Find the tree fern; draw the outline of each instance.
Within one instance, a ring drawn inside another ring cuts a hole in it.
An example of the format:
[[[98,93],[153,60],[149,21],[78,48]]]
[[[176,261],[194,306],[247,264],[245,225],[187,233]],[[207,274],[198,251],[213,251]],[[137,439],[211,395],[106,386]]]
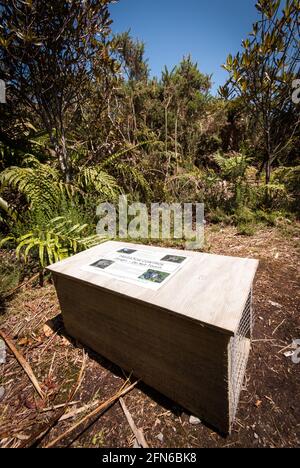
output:
[[[131,146],[112,155],[105,159],[101,164],[101,168],[103,169],[105,168],[114,166],[114,163],[119,160],[126,154],[137,149],[142,147],[146,145],[150,145],[161,143],[157,141],[146,141],[144,142],[138,143],[137,145]]]
[[[98,166],[91,167],[83,167],[79,169],[79,171],[76,182],[79,188],[88,191],[95,191],[97,194],[112,200],[120,192],[120,188],[115,178],[103,170]]]
[[[105,169],[110,168],[119,175],[121,175],[124,180],[129,181],[129,186],[134,184],[143,191],[147,198],[150,197],[151,191],[150,185],[142,173],[133,163],[122,161],[123,156],[130,152],[147,145],[159,144],[161,142],[155,141],[145,141],[138,144],[125,149],[114,154],[103,161],[100,165],[100,169]]]
[[[120,162],[119,163],[115,163],[114,168],[117,173],[122,176],[125,181],[131,185],[135,185],[145,193],[146,198],[150,198],[151,192],[150,184],[146,179],[141,171],[128,163]]]
[[[25,160],[26,167],[11,167],[4,170],[0,175],[0,186],[4,187],[7,186],[16,190],[24,195],[31,209],[38,208],[50,216],[52,211],[58,206],[61,195],[64,188],[61,183],[58,171],[46,164],[41,164],[38,160],[33,157],[30,157]]]
[[[225,157],[218,153],[214,158],[216,162],[220,168],[222,172],[222,176],[226,179],[234,180],[238,177],[243,177],[247,168],[249,165],[249,160],[244,156],[239,154],[235,154],[230,157]]]

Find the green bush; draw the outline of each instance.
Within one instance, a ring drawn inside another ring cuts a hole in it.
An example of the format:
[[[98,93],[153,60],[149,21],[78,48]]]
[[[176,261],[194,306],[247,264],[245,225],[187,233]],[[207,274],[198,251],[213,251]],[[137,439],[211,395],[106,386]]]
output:
[[[238,234],[241,235],[248,236],[252,236],[255,234],[256,230],[256,228],[254,224],[244,224],[242,223],[237,226],[238,228]]]
[[[255,215],[252,210],[245,206],[239,206],[234,213],[233,218],[235,222],[236,225],[240,225],[251,224],[255,222]]]

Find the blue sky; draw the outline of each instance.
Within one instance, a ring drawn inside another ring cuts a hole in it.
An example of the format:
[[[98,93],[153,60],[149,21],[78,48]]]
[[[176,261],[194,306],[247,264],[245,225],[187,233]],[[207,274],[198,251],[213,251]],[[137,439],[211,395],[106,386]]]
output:
[[[258,13],[255,7],[256,0],[120,0],[119,2],[110,6],[111,15],[114,22],[112,26],[113,32],[122,32],[130,29],[133,37],[144,41],[146,45],[146,57],[148,58],[152,76],[160,76],[162,68],[166,65],[171,68],[178,64],[182,57],[190,53],[202,72],[213,74],[213,93],[226,81],[227,75],[226,71],[221,68],[229,53],[235,54],[239,49],[242,41],[252,29],[252,25],[258,17]]]

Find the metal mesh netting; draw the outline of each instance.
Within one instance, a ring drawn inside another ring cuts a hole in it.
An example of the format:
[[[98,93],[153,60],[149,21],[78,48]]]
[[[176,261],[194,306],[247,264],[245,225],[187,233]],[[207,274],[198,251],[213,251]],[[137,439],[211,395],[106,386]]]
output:
[[[250,349],[254,322],[254,317],[252,303],[252,290],[251,290],[245,306],[241,320],[237,331],[234,337],[231,338],[229,346],[229,388],[230,410],[230,421],[232,425],[235,418],[238,406],[240,394],[243,387],[244,378]]]

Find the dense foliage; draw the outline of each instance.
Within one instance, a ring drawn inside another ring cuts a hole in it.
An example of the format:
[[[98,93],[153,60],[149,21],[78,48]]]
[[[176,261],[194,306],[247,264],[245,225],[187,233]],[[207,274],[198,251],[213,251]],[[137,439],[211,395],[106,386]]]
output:
[[[164,69],[160,78],[150,78],[144,44],[131,38],[129,33],[113,35],[110,28],[109,0],[54,0],[47,2],[40,0],[0,1],[0,77],[7,85],[7,104],[0,104],[0,219],[3,245],[16,247],[18,256],[24,260],[38,260],[41,270],[49,263],[100,241],[95,235],[96,207],[100,201],[113,201],[122,193],[129,194],[132,200],[150,201],[205,202],[208,221],[238,224],[241,233],[250,233],[256,222],[275,223],[279,217],[297,216],[299,211],[300,155],[300,105],[292,97],[294,81],[300,78],[299,0],[287,0],[283,12],[280,0],[260,0],[257,5],[262,17],[253,27],[253,32],[243,43],[243,51],[235,57],[229,55],[225,68],[230,72],[228,82],[221,88],[218,98],[211,95],[212,77],[202,73],[188,55],[172,70]]]

